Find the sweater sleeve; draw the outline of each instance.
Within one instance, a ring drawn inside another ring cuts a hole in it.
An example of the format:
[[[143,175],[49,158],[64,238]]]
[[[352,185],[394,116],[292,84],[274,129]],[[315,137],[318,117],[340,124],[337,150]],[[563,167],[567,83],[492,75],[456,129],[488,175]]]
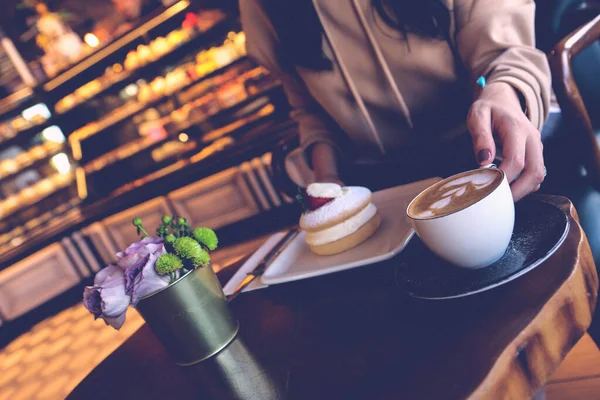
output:
[[[301,145],[305,151],[310,166],[310,158],[309,153],[311,148],[314,144],[322,142],[330,144],[342,155],[341,143],[342,139],[337,125],[314,98],[294,68],[285,66],[281,58],[280,46],[275,32],[266,14],[257,0],[240,0],[240,9],[242,25],[246,36],[246,45],[248,56],[264,67],[280,81],[290,104],[292,108],[291,117],[298,123]]]
[[[456,24],[456,47],[470,74],[470,80],[474,91],[479,90],[475,84],[478,77],[484,76],[488,83],[497,82],[508,83],[521,93],[526,103],[528,118],[540,131],[548,116],[551,93],[551,75],[547,59],[544,53],[535,47],[534,17],[535,5],[533,0],[455,0],[453,8]]]

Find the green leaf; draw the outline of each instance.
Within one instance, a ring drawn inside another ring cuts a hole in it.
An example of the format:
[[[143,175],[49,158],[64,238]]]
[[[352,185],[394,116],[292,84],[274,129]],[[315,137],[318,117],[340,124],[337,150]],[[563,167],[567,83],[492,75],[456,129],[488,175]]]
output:
[[[296,200],[301,206],[305,212],[308,211],[308,207],[304,199],[304,197],[300,188],[298,188],[298,193],[296,196]]]

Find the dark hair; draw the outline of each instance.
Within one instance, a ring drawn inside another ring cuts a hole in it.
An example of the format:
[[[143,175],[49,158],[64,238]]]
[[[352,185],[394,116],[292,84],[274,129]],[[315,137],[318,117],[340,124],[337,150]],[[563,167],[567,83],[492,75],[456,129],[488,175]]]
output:
[[[262,0],[263,6],[275,30],[282,47],[282,55],[286,63],[299,66],[318,71],[331,69],[331,62],[322,51],[323,30],[312,0]],[[413,33],[426,37],[444,39],[449,34],[450,20],[450,12],[440,0],[371,0],[371,6],[385,23],[403,34]]]

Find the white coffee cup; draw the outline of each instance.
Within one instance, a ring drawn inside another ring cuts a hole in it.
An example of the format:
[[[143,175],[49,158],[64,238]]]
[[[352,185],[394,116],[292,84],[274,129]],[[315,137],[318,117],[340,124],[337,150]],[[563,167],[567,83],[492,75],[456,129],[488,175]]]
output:
[[[432,252],[447,261],[457,266],[474,269],[488,266],[499,260],[506,252],[513,232],[515,216],[514,202],[509,183],[503,170],[497,169],[503,175],[501,183],[490,193],[474,203],[453,213],[437,217],[423,218],[416,218],[411,216],[408,211],[412,205],[427,189],[420,193],[409,205],[407,209],[407,214],[418,236]],[[461,173],[434,184],[439,185],[457,178]],[[491,164],[490,168],[497,168]]]

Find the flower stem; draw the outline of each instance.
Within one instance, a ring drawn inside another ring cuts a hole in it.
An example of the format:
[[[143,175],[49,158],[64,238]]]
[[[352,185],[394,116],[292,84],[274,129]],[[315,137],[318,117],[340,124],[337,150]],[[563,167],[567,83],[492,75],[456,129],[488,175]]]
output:
[[[143,220],[139,217],[135,217],[132,221],[133,225],[137,228],[138,232],[139,235],[140,231],[143,233],[143,238],[148,237],[149,235],[143,226],[142,221]]]

